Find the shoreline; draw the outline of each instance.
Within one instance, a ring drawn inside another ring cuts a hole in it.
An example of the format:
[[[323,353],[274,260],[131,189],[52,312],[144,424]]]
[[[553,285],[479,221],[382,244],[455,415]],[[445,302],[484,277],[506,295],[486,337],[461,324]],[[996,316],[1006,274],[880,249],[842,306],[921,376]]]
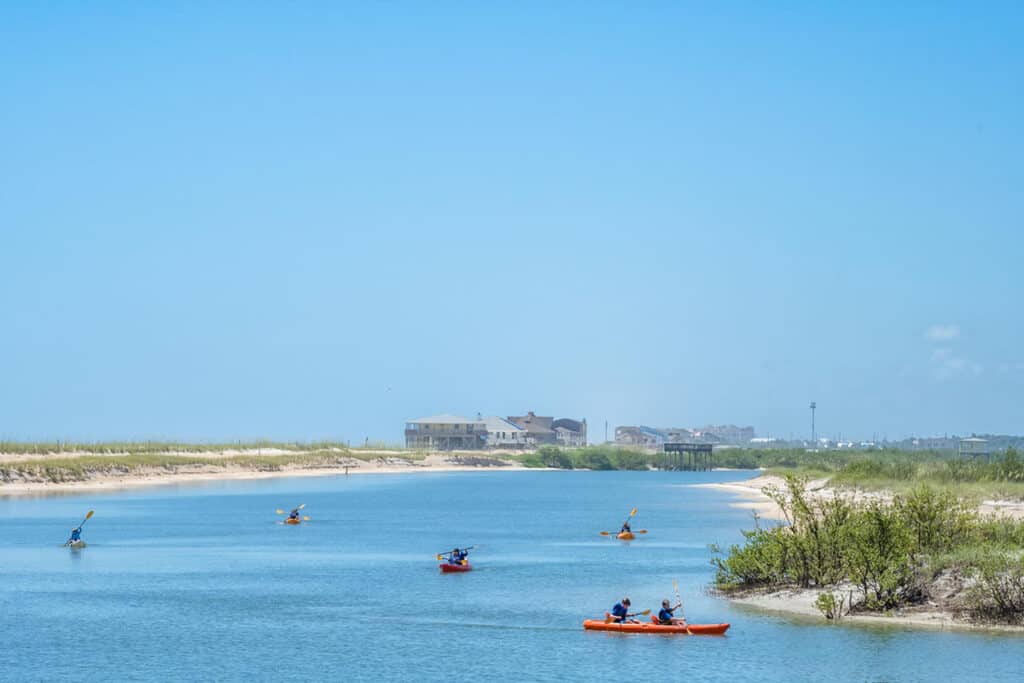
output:
[[[776,590],[757,590],[732,594],[716,590],[712,593],[732,603],[761,611],[813,619],[817,624],[832,625],[842,624],[968,631],[994,631],[1018,634],[1024,633],[1024,626],[996,624],[978,624],[957,619],[951,611],[924,607],[912,607],[894,614],[872,613],[847,614],[837,621],[828,621],[814,603],[819,594],[830,591],[824,589],[787,587]],[[770,485],[784,491],[785,479],[777,475],[762,474],[756,477],[738,482],[691,484],[687,487],[718,490],[729,493],[741,499],[728,503],[729,507],[751,510],[757,517],[774,521],[787,521],[778,505],[761,490]],[[856,500],[870,499],[892,501],[893,493],[885,491],[865,491],[857,489],[841,489],[829,487],[827,478],[807,481],[807,492],[816,497],[848,496]],[[1003,515],[1012,518],[1024,518],[1024,502],[984,500],[976,507],[980,514]]]
[[[982,631],[995,631],[1003,633],[1024,634],[1024,626],[996,624],[979,624],[958,620],[949,612],[939,610],[917,609],[889,615],[879,613],[847,614],[837,621],[828,621],[814,605],[814,601],[821,591],[814,589],[785,588],[777,591],[744,593],[733,596],[722,593],[717,594],[731,603],[764,612],[811,619],[818,625],[830,625],[879,626],[977,632]]]
[[[262,470],[255,467],[235,466],[182,465],[180,469],[143,468],[120,475],[104,473],[78,480],[62,482],[40,481],[12,481],[0,482],[0,498],[122,491],[166,485],[183,485],[222,481],[251,481],[282,478],[339,476],[377,474],[441,473],[493,471],[544,471],[551,468],[529,468],[515,462],[493,459],[485,464],[459,464],[457,456],[431,454],[420,460],[405,460],[389,452],[374,460],[351,459],[348,463],[322,466],[286,465],[274,470]],[[235,453],[215,452],[202,457],[229,457]],[[67,457],[63,454],[50,457]]]
[[[785,478],[778,475],[762,474],[752,478],[736,482],[689,484],[688,487],[720,490],[734,494],[739,500],[729,503],[729,507],[752,510],[760,518],[775,521],[786,521],[780,509],[761,489],[772,485],[781,490],[785,490]],[[855,501],[874,500],[891,501],[893,496],[892,491],[871,491],[855,488],[837,488],[828,486],[828,478],[820,478],[807,481],[807,492],[818,497],[831,497],[838,494],[848,496]],[[979,502],[976,507],[977,512],[984,515],[995,515],[1015,519],[1024,519],[1024,501],[987,499]]]

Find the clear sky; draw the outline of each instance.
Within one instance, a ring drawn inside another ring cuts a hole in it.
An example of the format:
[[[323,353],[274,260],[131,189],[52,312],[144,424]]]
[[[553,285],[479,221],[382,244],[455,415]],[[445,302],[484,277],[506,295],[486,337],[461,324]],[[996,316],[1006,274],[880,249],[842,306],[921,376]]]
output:
[[[813,3],[555,2],[519,3],[79,3],[5,2],[0,14],[0,438],[362,439],[399,441],[405,419],[436,413],[550,414],[588,419],[594,439],[609,425],[751,424],[763,435],[807,436],[810,400],[817,400],[819,433],[854,436],[1024,431],[1024,12],[1022,3],[916,2]]]

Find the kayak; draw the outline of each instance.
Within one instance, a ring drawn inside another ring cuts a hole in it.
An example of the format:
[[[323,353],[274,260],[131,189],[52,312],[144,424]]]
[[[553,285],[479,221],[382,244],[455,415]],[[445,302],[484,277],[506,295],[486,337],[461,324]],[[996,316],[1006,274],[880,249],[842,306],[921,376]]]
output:
[[[632,532],[620,532],[615,537],[621,540],[631,540],[635,539],[635,534]]]
[[[472,565],[468,564],[460,564],[458,565],[445,562],[439,565],[440,571],[443,573],[454,573],[467,572],[472,570]]]
[[[723,635],[730,627],[729,623],[717,624],[663,625],[656,623],[610,623],[603,620],[584,620],[583,624],[584,630],[607,631],[633,633],[655,633],[693,635]],[[653,617],[652,622],[658,618]]]
[[[68,544],[70,548],[75,549],[82,549],[87,546],[86,542],[81,540],[71,542]]]
[[[287,518],[284,523],[288,524],[297,525],[301,523],[300,519]]]

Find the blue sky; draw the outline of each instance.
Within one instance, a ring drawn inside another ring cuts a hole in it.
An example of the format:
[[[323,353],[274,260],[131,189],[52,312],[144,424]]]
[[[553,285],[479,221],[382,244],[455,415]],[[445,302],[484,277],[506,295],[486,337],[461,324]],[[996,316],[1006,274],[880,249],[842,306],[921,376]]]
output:
[[[860,436],[1022,431],[1024,199],[1024,11],[1015,3],[630,3],[24,3],[0,7],[0,438],[362,439],[398,441],[405,419],[438,412],[586,416],[594,438],[609,424],[753,424],[760,434],[806,436],[809,400],[817,400],[819,433]]]

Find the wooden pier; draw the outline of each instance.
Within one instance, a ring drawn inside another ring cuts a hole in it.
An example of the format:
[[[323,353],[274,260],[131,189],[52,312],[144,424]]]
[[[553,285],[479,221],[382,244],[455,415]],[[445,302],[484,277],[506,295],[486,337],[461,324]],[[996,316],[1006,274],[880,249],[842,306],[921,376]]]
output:
[[[706,471],[712,468],[712,460],[713,450],[711,444],[678,443],[664,443],[664,461],[663,468],[667,470],[684,471]]]

